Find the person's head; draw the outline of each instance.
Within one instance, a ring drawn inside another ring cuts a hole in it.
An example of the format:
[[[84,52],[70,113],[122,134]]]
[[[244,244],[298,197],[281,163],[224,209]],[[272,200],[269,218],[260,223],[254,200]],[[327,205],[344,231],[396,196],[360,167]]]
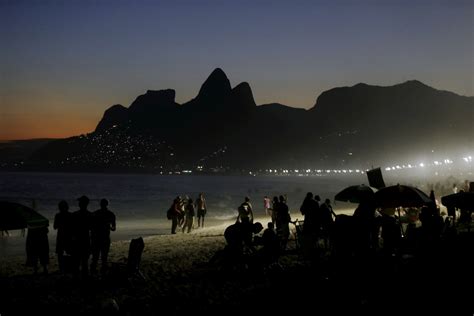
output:
[[[306,195],[307,200],[308,199],[312,199],[313,197],[313,193],[312,192],[308,192]]]
[[[199,193],[199,198],[203,198],[203,193],[201,193],[203,192]]]
[[[107,208],[108,204],[109,206],[109,202],[108,200],[104,198],[105,199],[101,199],[100,203],[100,207],[104,209]]]
[[[276,203],[278,202],[278,197],[276,196],[273,197],[273,202]]]
[[[280,202],[285,202],[285,199],[283,195],[280,195],[279,198]]]
[[[314,201],[315,200],[319,202],[321,201],[321,199],[319,195],[315,195],[314,197]]]
[[[268,222],[267,224],[267,228],[273,230],[274,229],[274,225],[273,222]]]
[[[67,202],[64,200],[63,200],[58,203],[58,209],[62,212],[67,212],[69,210],[69,206]]]
[[[87,208],[87,207],[89,203],[89,198],[86,196],[84,195],[79,198],[78,199],[78,203],[80,208],[83,209]]]
[[[250,199],[247,195],[245,198],[245,202],[250,202]]]
[[[192,204],[193,202],[193,201],[190,197],[188,200],[188,204]]]
[[[331,204],[330,199],[325,199],[325,204],[330,205]]]
[[[255,222],[253,225],[253,233],[257,234],[258,233],[263,229],[263,225],[259,222]]]

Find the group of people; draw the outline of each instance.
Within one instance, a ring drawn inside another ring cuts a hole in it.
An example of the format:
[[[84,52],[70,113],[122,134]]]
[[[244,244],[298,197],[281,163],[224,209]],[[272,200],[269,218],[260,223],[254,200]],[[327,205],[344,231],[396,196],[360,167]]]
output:
[[[186,196],[185,198],[178,196],[175,198],[171,206],[167,212],[167,218],[172,221],[171,234],[176,234],[176,230],[178,227],[182,228],[182,232],[185,233],[185,232],[190,233],[193,227],[194,222],[194,218],[197,214],[197,221],[198,227],[204,227],[204,222],[205,216],[207,212],[207,205],[206,200],[203,193],[200,193],[198,197],[195,202],[190,198]]]
[[[60,272],[68,272],[77,273],[81,272],[85,276],[89,274],[89,259],[92,254],[92,260],[90,266],[90,270],[92,274],[97,273],[97,269],[99,257],[101,261],[101,272],[105,273],[107,269],[107,264],[111,241],[110,236],[110,232],[116,230],[116,216],[108,207],[109,203],[107,199],[100,200],[100,208],[92,213],[87,209],[90,201],[87,196],[81,196],[78,200],[79,210],[73,212],[69,212],[69,204],[65,201],[60,201],[58,205],[59,212],[55,215],[53,227],[57,231],[56,244],[56,252],[58,259],[58,264]],[[47,267],[49,263],[48,227],[42,227],[34,228],[32,226],[28,231],[26,243],[27,257],[27,265],[32,266],[36,274],[38,267],[38,261],[43,266],[44,274],[48,272]]]
[[[300,208],[300,212],[304,216],[303,233],[306,245],[309,247],[313,247],[316,245],[316,241],[320,238],[324,239],[325,247],[328,248],[329,238],[336,215],[332,208],[330,199],[325,199],[324,203],[320,204],[321,199],[319,195],[313,196],[313,192],[308,192]]]
[[[249,196],[245,197],[243,202],[237,208],[238,214],[235,223],[227,227],[224,232],[224,236],[227,244],[225,250],[226,258],[233,262],[238,262],[243,263],[243,260],[250,257],[256,259],[260,262],[270,263],[275,262],[281,252],[286,248],[288,239],[290,234],[289,225],[291,219],[288,206],[285,198],[282,194],[280,197],[275,197],[272,207],[265,209],[268,215],[271,209],[272,217],[272,222],[269,222],[262,236],[253,236],[263,231],[263,225],[259,222],[254,222],[254,212]],[[256,246],[257,244],[263,247],[257,251]],[[274,223],[276,223],[276,230]]]

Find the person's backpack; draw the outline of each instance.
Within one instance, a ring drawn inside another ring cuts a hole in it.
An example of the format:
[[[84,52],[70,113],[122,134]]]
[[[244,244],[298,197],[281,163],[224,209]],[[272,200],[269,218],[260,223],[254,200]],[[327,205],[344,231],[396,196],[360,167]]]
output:
[[[170,220],[172,219],[173,211],[174,211],[172,207],[171,206],[168,210],[166,216],[167,214],[167,219]]]

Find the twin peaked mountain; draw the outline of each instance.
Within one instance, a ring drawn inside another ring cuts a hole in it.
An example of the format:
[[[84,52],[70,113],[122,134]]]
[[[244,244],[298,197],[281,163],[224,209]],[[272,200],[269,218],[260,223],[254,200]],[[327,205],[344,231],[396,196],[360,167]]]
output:
[[[121,105],[115,105],[106,110],[95,131],[84,137],[74,137],[53,142],[39,150],[31,159],[36,163],[47,161],[50,165],[69,164],[74,160],[77,168],[113,166],[119,168],[129,166],[133,167],[152,168],[165,164],[167,169],[193,167],[200,165],[228,168],[289,168],[364,167],[397,160],[413,153],[423,154],[435,150],[455,150],[474,146],[474,132],[472,121],[474,117],[474,98],[461,96],[429,87],[418,81],[411,81],[388,87],[372,86],[361,83],[351,87],[335,88],[324,92],[318,97],[315,105],[308,110],[294,108],[276,103],[256,106],[249,83],[243,82],[232,88],[226,74],[219,68],[214,70],[204,83],[196,97],[183,105],[175,102],[175,91],[170,89],[154,91],[150,90],[140,96],[127,108]],[[132,158],[141,160],[138,165],[129,165]],[[84,150],[89,158],[84,163]]]

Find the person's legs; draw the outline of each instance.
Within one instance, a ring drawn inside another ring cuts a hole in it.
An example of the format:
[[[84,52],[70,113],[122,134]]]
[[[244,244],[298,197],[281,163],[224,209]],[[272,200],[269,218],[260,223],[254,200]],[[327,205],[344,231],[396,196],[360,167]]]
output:
[[[95,274],[97,271],[97,267],[100,253],[100,249],[99,242],[100,241],[94,240],[91,246],[92,258],[90,269],[92,274]]]
[[[102,246],[103,246],[101,250],[101,273],[103,274],[107,271],[108,265],[108,255],[110,248],[110,240],[106,240]]]
[[[178,220],[176,216],[173,216],[172,221],[171,235],[172,234],[176,234],[176,229],[178,224]]]

